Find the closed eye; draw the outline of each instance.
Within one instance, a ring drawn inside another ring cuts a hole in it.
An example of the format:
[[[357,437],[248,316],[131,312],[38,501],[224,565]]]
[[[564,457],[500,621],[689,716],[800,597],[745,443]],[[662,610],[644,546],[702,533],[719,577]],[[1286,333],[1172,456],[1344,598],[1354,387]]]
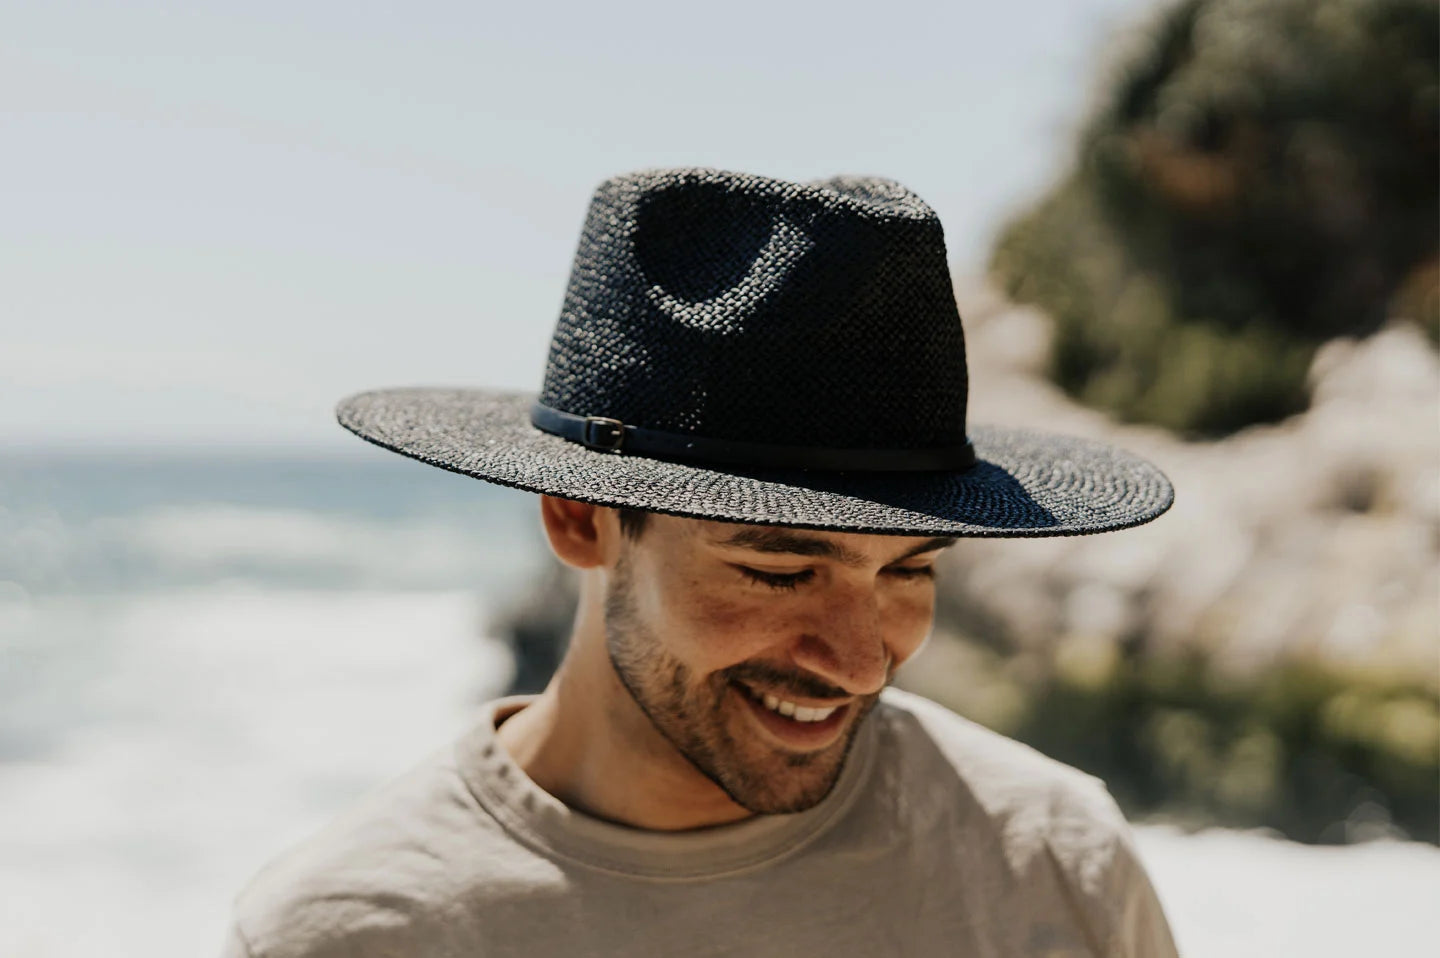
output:
[[[750,581],[778,590],[787,591],[796,589],[800,584],[813,578],[814,570],[805,570],[794,573],[772,573],[736,564],[735,568]]]
[[[888,573],[906,579],[917,579],[934,578],[935,570],[933,565],[916,567],[892,567],[884,570]]]

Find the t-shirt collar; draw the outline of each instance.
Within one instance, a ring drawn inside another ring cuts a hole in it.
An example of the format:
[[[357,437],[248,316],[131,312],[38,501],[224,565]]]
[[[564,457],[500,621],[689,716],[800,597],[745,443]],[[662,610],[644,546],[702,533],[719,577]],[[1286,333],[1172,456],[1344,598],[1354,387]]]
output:
[[[459,771],[476,800],[515,838],[545,856],[631,877],[676,881],[697,880],[742,872],[769,864],[809,843],[842,817],[869,776],[874,752],[874,716],[863,722],[836,786],[822,802],[802,813],[755,816],[736,823],[680,832],[650,831],[608,822],[571,809],[530,780],[497,740],[497,725],[534,700],[534,696],[517,696],[492,701],[483,708],[480,723],[455,744]]]

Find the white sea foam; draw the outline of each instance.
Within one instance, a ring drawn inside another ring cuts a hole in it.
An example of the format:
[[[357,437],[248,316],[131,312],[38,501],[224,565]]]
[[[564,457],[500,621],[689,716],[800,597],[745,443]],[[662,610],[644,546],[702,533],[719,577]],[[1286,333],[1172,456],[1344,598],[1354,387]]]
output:
[[[6,703],[40,747],[0,765],[0,954],[7,956],[186,956],[216,952],[231,896],[261,862],[379,782],[398,773],[463,731],[477,702],[502,688],[511,665],[505,648],[479,637],[480,608],[472,593],[350,593],[214,588],[199,592],[114,599],[30,600],[31,614],[10,622],[0,647],[35,650],[41,636],[70,664],[88,647],[95,668],[39,666],[33,694]]]
[[[1139,828],[1138,846],[1164,904],[1183,956],[1190,958],[1300,958],[1350,958],[1357,955],[1381,955],[1394,958],[1432,954],[1440,933],[1435,904],[1440,885],[1440,849],[1423,843],[1382,841],[1343,847],[1308,846],[1255,834],[1213,829],[1189,836],[1169,828]]]

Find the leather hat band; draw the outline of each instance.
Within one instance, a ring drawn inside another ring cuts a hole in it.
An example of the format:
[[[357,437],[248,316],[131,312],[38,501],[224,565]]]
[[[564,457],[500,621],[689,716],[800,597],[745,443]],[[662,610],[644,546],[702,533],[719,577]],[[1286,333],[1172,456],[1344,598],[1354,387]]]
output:
[[[848,449],[804,447],[725,440],[670,433],[627,424],[607,417],[573,415],[536,402],[531,407],[531,422],[536,428],[598,451],[661,459],[744,466],[762,469],[810,469],[828,471],[895,472],[938,471],[964,471],[976,463],[972,444],[926,449]]]

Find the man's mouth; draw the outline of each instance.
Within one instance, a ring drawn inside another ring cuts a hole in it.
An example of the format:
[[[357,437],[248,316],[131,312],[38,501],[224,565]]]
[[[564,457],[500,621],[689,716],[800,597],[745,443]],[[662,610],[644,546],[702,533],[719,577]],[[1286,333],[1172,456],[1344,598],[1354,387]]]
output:
[[[827,718],[837,710],[840,706],[822,707],[806,707],[770,694],[761,694],[748,689],[752,699],[759,702],[772,711],[793,719],[798,722],[816,722]]]
[[[776,694],[751,688],[743,683],[735,682],[734,687],[747,704],[763,728],[788,748],[808,751],[829,744],[845,721],[849,703],[829,706],[801,704],[784,698]]]

